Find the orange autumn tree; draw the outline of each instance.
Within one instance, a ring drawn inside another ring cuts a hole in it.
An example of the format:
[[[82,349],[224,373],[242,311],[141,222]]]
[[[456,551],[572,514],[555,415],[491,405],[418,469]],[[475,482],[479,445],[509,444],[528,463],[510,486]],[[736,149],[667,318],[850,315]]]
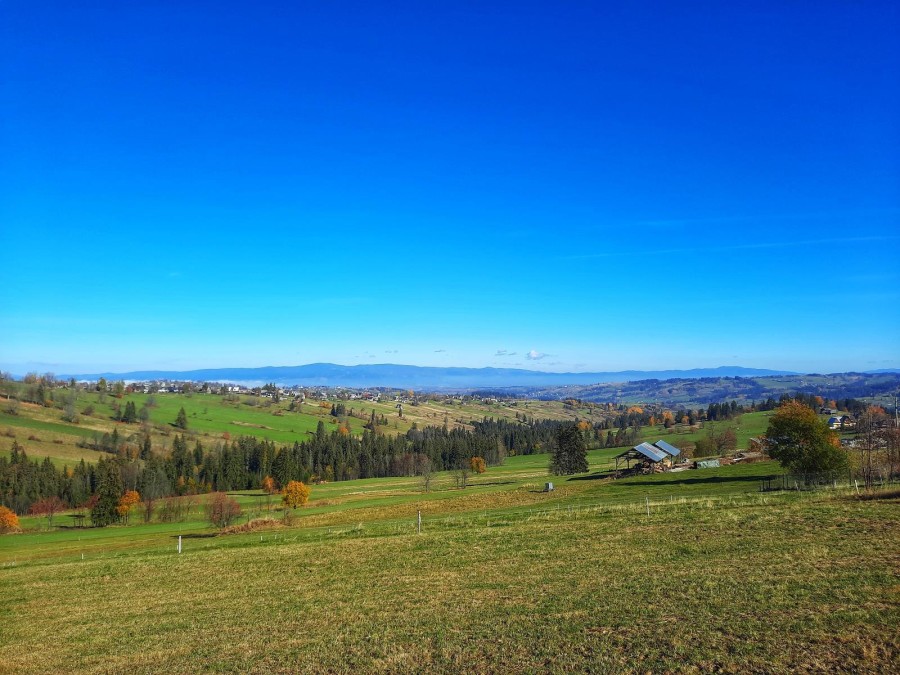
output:
[[[19,521],[17,516],[13,511],[6,507],[0,506],[0,534],[20,531]]]
[[[486,465],[485,460],[481,457],[473,456],[470,461],[471,469],[473,473],[482,474],[486,471]]]
[[[306,504],[309,498],[310,489],[307,485],[300,481],[291,480],[287,484],[282,492],[282,500],[285,505],[285,507],[295,509]]]
[[[116,510],[118,514],[125,524],[127,525],[129,513],[132,508],[140,502],[140,494],[134,490],[130,490],[125,492],[119,500]]]
[[[277,491],[275,482],[272,477],[267,475],[262,479],[261,483],[261,487],[263,491],[270,495],[275,493]]]

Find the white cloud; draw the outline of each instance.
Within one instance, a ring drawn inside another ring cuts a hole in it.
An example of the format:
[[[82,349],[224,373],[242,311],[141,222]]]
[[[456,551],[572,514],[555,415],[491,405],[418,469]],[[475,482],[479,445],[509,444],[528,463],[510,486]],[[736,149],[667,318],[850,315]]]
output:
[[[532,349],[525,355],[527,359],[532,360],[540,360],[545,358],[549,356],[549,354],[543,353],[537,351]]]

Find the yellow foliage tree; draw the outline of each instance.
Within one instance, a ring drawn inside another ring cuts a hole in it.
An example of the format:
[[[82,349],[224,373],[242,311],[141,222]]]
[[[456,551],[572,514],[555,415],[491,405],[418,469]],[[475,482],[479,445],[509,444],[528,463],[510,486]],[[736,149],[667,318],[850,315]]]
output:
[[[300,481],[289,481],[282,492],[282,500],[286,507],[295,509],[306,504],[309,498],[310,489],[307,485]]]
[[[586,431],[591,429],[592,428],[591,423],[585,420],[582,420],[577,423],[578,430],[582,431]]]
[[[127,525],[129,512],[136,504],[140,503],[140,495],[136,490],[131,490],[125,492],[119,500],[116,510],[119,515]]]
[[[471,469],[473,473],[481,474],[486,471],[486,464],[484,459],[480,457],[475,456],[471,458],[470,463]]]
[[[276,492],[276,488],[274,479],[270,476],[265,476],[261,482],[261,486],[262,490],[268,494],[273,494]]]
[[[19,531],[20,527],[18,517],[13,511],[6,507],[0,506],[0,534]]]

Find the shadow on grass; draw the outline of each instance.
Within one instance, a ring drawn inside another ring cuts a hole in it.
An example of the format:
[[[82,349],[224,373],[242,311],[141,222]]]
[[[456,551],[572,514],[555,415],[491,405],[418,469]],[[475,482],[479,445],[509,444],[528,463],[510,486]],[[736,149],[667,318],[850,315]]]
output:
[[[717,484],[732,483],[758,483],[762,481],[773,479],[779,479],[781,475],[773,475],[769,476],[714,476],[683,478],[664,480],[654,480],[635,483],[622,483],[622,485],[646,488],[651,486],[683,485]]]
[[[856,501],[889,500],[891,501],[900,500],[900,488],[892,488],[894,489],[880,490],[877,489],[873,491],[851,496],[850,499]]]
[[[588,475],[571,477],[566,479],[568,481],[585,481],[596,480],[613,477],[616,471],[610,470],[596,472]]]
[[[218,533],[188,533],[190,534],[174,535],[169,536],[173,539],[177,539],[180,535],[183,539],[199,539],[212,538],[216,537]]]

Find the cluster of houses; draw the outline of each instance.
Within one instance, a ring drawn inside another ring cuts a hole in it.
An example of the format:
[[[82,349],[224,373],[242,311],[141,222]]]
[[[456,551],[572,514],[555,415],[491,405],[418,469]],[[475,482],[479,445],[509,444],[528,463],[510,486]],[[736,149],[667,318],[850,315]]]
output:
[[[838,415],[832,415],[828,420],[828,425],[831,430],[841,430],[852,429],[856,427],[857,423],[855,419],[848,415],[836,416]]]

